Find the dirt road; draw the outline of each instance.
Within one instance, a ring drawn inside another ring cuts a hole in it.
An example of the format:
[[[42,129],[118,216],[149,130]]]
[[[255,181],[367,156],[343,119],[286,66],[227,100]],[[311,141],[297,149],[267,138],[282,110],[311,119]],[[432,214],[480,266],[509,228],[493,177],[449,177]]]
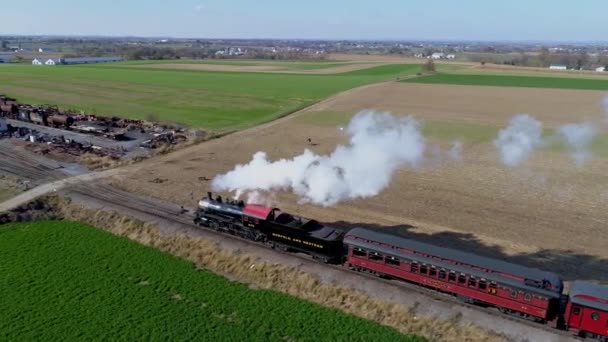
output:
[[[0,204],[0,213],[12,210],[37,198],[49,193],[58,191],[68,186],[74,185],[83,182],[89,182],[97,179],[119,175],[121,171],[120,169],[111,169],[105,171],[93,172],[66,178],[47,183],[34,188],[20,194],[1,203]]]

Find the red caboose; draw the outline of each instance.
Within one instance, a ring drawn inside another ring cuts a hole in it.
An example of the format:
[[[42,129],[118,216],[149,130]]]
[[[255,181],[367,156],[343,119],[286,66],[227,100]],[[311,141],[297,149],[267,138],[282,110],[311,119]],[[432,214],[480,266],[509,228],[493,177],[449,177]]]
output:
[[[568,329],[579,336],[596,338],[602,341],[608,341],[608,287],[582,281],[575,281],[570,291],[564,317]]]
[[[347,264],[350,268],[358,270],[367,270],[377,274],[386,275],[416,283],[458,296],[470,302],[494,306],[505,312],[516,314],[541,321],[557,320],[560,300],[563,288],[562,280],[556,274],[459,251],[435,246],[395,236],[359,228],[355,228],[348,232],[343,241],[348,249]]]

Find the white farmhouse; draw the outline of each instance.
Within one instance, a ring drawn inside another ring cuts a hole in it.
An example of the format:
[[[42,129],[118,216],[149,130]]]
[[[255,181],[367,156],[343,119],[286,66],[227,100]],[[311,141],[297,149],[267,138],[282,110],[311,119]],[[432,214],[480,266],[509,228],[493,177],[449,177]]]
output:
[[[435,54],[434,52],[431,56],[432,59],[439,59],[444,58],[445,54],[444,53],[440,53],[436,52]]]
[[[552,70],[567,70],[567,66],[565,65],[550,65],[549,69]]]
[[[455,55],[453,54],[449,54],[445,57],[448,59],[455,59]]]
[[[43,64],[48,65],[54,65],[61,64],[61,60],[59,59],[51,59],[53,58],[49,59]]]
[[[32,65],[42,65],[43,63],[39,60],[38,59],[34,59],[33,61],[32,59]]]
[[[606,71],[606,67],[604,66],[600,67],[598,67],[594,70],[597,72],[604,72]]]

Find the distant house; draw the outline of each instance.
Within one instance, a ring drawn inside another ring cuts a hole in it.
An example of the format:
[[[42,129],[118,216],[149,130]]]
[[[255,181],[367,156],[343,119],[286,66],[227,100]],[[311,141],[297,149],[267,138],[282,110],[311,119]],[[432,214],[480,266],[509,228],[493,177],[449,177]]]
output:
[[[36,58],[33,60],[32,61],[32,65],[43,65],[44,63],[40,60]]]
[[[445,58],[445,54],[443,53],[436,53],[438,52],[434,53],[431,56],[432,59],[440,59]]]
[[[552,70],[567,70],[567,66],[565,65],[550,65],[549,69]]]
[[[453,54],[449,54],[445,57],[448,59],[455,59],[455,55]]]
[[[62,64],[61,61],[63,61],[59,58],[51,58],[44,62],[45,65],[53,65]]]
[[[604,66],[600,67],[598,67],[594,70],[597,72],[604,72],[606,71],[606,67]]]

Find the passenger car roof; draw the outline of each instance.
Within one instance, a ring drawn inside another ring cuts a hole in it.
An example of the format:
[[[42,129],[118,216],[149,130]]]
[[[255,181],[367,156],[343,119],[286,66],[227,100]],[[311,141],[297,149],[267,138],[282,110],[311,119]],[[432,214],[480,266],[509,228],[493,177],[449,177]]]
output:
[[[418,259],[423,258],[425,262],[433,264],[441,264],[454,269],[453,265],[439,259],[447,259],[462,264],[467,268],[466,272],[471,273],[469,269],[475,273],[480,274],[489,279],[493,277],[500,276],[502,282],[516,283],[518,286],[526,288],[534,288],[525,284],[523,279],[539,281],[548,280],[556,288],[552,289],[546,289],[536,288],[538,290],[548,291],[561,294],[563,286],[561,278],[554,273],[527,267],[499,260],[484,257],[470,253],[460,251],[436,246],[396,236],[391,234],[381,233],[361,228],[355,228],[347,232],[343,243],[357,245],[361,243],[350,237],[357,237],[387,245],[385,252],[399,253],[405,257]],[[475,267],[489,270],[496,273],[488,273],[480,270],[476,270]],[[522,280],[515,279],[516,277],[523,278]],[[398,248],[390,248],[391,245]]]
[[[569,294],[571,302],[579,305],[589,307],[603,311],[608,312],[608,286],[604,286],[590,282],[582,281],[574,281]]]

